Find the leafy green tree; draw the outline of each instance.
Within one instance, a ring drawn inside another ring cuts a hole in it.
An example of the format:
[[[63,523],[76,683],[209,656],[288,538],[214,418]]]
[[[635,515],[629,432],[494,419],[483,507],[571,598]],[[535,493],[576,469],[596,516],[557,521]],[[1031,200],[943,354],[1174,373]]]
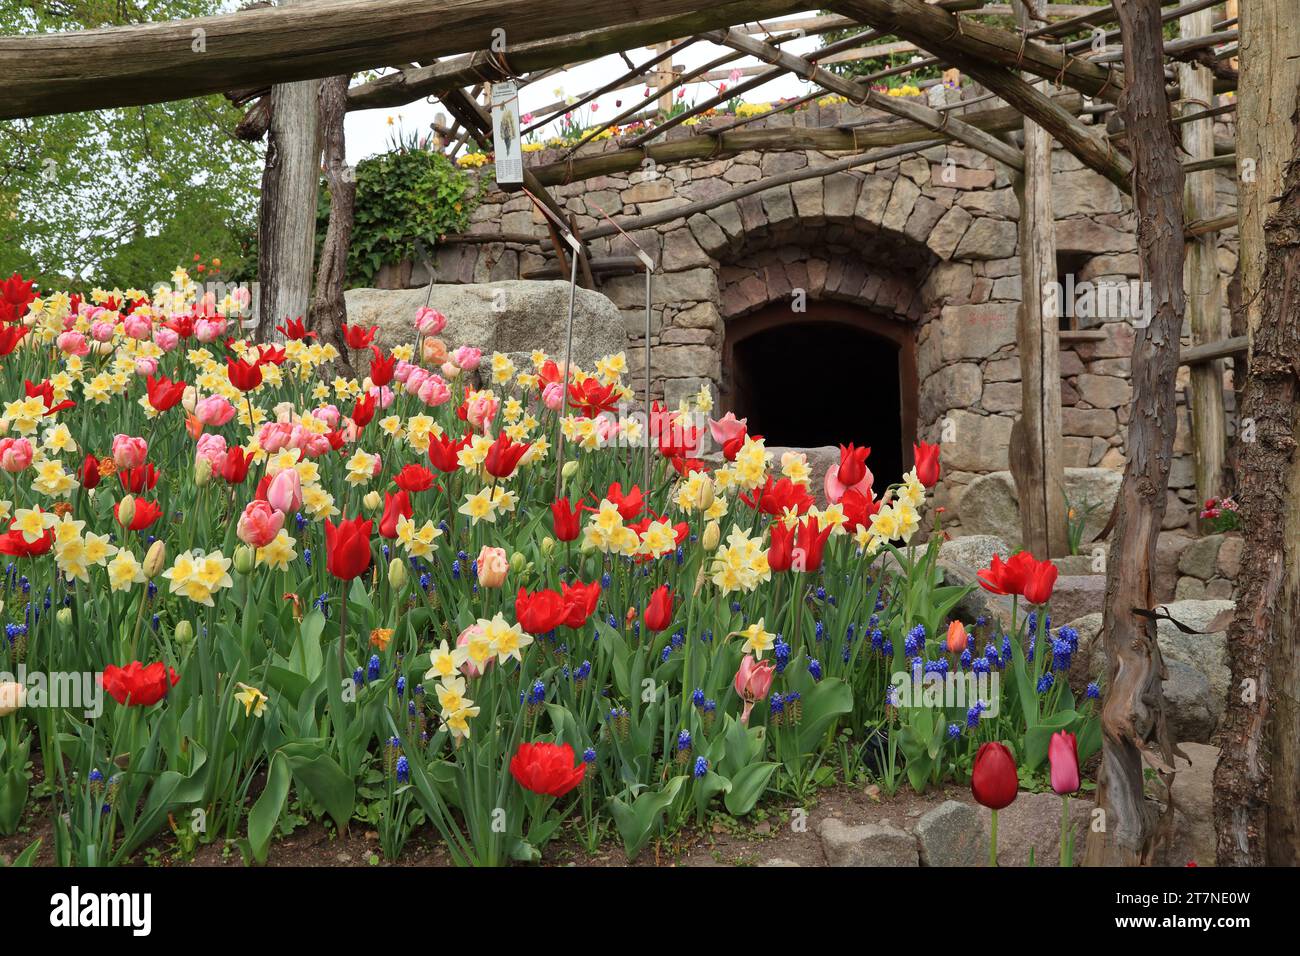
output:
[[[233,129],[243,114],[219,95],[177,102],[0,122],[0,275],[17,270],[46,286],[143,285],[167,278],[173,268],[197,255],[221,258],[226,276],[247,271],[245,258],[255,223],[262,156],[260,147],[235,139]],[[0,34],[58,32],[207,15],[229,7],[220,0],[0,0]],[[201,52],[195,54],[194,69],[204,69]]]

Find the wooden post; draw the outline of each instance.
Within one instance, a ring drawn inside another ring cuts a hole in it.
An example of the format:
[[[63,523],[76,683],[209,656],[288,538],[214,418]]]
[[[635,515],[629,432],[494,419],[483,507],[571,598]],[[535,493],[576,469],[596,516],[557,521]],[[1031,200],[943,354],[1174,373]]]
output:
[[[1139,264],[1153,307],[1149,323],[1137,329],[1131,360],[1133,394],[1126,451],[1128,459],[1113,516],[1114,529],[1108,561],[1102,637],[1108,662],[1102,711],[1103,752],[1096,801],[1105,828],[1090,831],[1086,860],[1089,865],[1138,865],[1151,862],[1156,846],[1158,823],[1148,798],[1147,767],[1157,770],[1162,781],[1171,785],[1178,751],[1166,725],[1162,687],[1165,671],[1154,620],[1139,613],[1153,607],[1157,544],[1165,512],[1176,421],[1176,379],[1185,306],[1183,291],[1183,171],[1165,89],[1160,0],[1114,0],[1122,34],[1125,90],[1121,109],[1133,158]]]
[[[1017,346],[1021,367],[1022,405],[1013,440],[1018,446],[1011,457],[1013,475],[1019,492],[1023,545],[1040,559],[1068,554],[1067,513],[1064,491],[1059,330],[1059,296],[1047,294],[1057,281],[1051,159],[1052,139],[1035,121],[1024,119],[1024,173],[1015,177],[1021,210],[1019,236],[1023,302],[1018,313]],[[1023,1],[1017,4],[1017,23],[1026,31],[1033,27]]]
[[[652,75],[652,81],[656,89],[664,87],[672,83],[676,76],[674,64],[671,58],[662,64]],[[666,116],[670,112],[673,104],[673,95],[670,91],[659,96],[658,105],[659,112]],[[667,52],[672,46],[672,41],[665,41],[655,44],[652,48],[655,53],[659,54]]]
[[[262,188],[258,243],[259,317],[257,339],[266,340],[275,326],[288,318],[306,317],[311,293],[320,159],[318,101],[319,80],[274,85],[271,95],[273,102]],[[282,5],[302,4],[306,0],[281,0]]]
[[[1237,497],[1245,527],[1236,615],[1227,635],[1232,677],[1214,782],[1214,814],[1217,838],[1216,863],[1221,866],[1297,865],[1300,861],[1300,563],[1300,457],[1295,454],[1300,435],[1300,344],[1300,257],[1295,238],[1300,229],[1300,23],[1289,6],[1252,2],[1241,5],[1241,65],[1238,128],[1241,302],[1251,345],[1240,416],[1251,431],[1238,439]]]
[[[344,131],[349,76],[342,75],[324,80],[320,85],[320,120],[324,145],[325,173],[329,189],[330,215],[320,259],[315,292],[309,315],[309,327],[318,333],[320,341],[333,344],[339,351],[341,364],[351,372],[350,353],[342,336],[342,325],[347,319],[344,295],[349,245],[354,224],[356,187],[354,172],[347,166]]]
[[[1190,406],[1194,452],[1195,477],[1198,499],[1201,503],[1221,493],[1227,444],[1223,391],[1225,366],[1221,360],[1195,365],[1190,372]],[[1212,233],[1189,240],[1184,268],[1184,285],[1193,346],[1227,338],[1228,329],[1222,313],[1222,294],[1217,254],[1217,234]],[[1194,63],[1178,64],[1184,114],[1210,109],[1214,104],[1212,72]],[[1216,210],[1215,171],[1207,170],[1187,175],[1185,190],[1185,217],[1188,222],[1214,217]],[[1182,123],[1184,152],[1191,161],[1214,158],[1213,118]],[[1187,39],[1211,33],[1214,15],[1209,7],[1180,20],[1181,35]]]

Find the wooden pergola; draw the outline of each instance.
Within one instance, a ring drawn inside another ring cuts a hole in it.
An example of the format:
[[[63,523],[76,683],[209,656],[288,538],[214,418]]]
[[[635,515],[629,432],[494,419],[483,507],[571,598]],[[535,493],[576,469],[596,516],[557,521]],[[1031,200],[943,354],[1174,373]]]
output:
[[[1136,209],[1141,276],[1151,290],[1155,313],[1134,344],[1127,466],[1111,526],[1103,637],[1111,664],[1103,716],[1104,754],[1098,797],[1106,825],[1091,834],[1090,862],[1138,863],[1150,860],[1159,826],[1145,797],[1144,767],[1171,781],[1177,749],[1165,727],[1152,583],[1172,456],[1178,367],[1190,365],[1197,487],[1203,499],[1219,492],[1227,457],[1222,382],[1226,356],[1249,368],[1241,414],[1259,424],[1259,439],[1240,448],[1238,494],[1248,528],[1239,609],[1230,636],[1234,683],[1253,680],[1254,696],[1231,699],[1215,785],[1220,863],[1300,862],[1300,688],[1297,466],[1300,290],[1300,163],[1283,175],[1300,118],[1290,115],[1300,87],[1300,27],[1273,5],[1219,0],[1116,0],[1105,6],[1048,5],[1042,0],[828,0],[829,15],[795,17],[808,5],[784,0],[597,0],[577,5],[539,4],[533,0],[283,0],[223,16],[62,34],[0,37],[1,119],[113,107],[221,93],[250,107],[240,135],[268,139],[259,249],[263,318],[308,312],[322,335],[333,336],[344,318],[343,281],[355,186],[344,163],[344,114],[438,97],[454,120],[443,136],[451,148],[490,141],[491,123],[478,94],[493,82],[531,83],[574,63],[618,53],[628,72],[577,99],[582,104],[612,90],[650,85],[647,95],[585,137],[656,113],[655,105],[681,85],[730,75],[729,63],[752,57],[733,89],[623,139],[617,149],[573,150],[560,161],[526,169],[523,186],[563,225],[566,216],[546,188],[638,167],[647,157],[662,165],[753,150],[814,150],[846,154],[828,164],[762,179],[715,198],[587,230],[584,240],[662,224],[765,189],[958,142],[1005,166],[1019,195],[1022,288],[1040,290],[1057,279],[1050,161],[1053,140],[1132,197]],[[1022,369],[1022,408],[1010,451],[1028,547],[1040,554],[1065,554],[1058,321],[1036,294],[1024,297],[1016,340]],[[810,99],[830,92],[879,112],[878,118],[826,128],[760,128],[761,114],[665,138],[667,131],[783,73],[811,82]],[[1215,215],[1214,169],[1233,166],[1253,172],[1239,192],[1241,271],[1247,335],[1229,336],[1218,296],[1185,292],[1219,287],[1215,235],[1239,220]],[[923,98],[882,96],[872,84],[922,66],[961,71],[1003,106],[966,113],[973,100],[932,106]],[[331,223],[314,281],[311,243],[322,154],[331,200]],[[853,79],[827,70],[835,61],[915,51],[916,61]],[[698,70],[673,71],[674,53],[706,41],[726,51]],[[804,57],[787,51],[790,39],[836,30],[851,34]],[[1214,118],[1237,109],[1238,145],[1214,142]],[[537,242],[536,237],[500,234],[447,237],[452,242]],[[566,244],[549,216],[551,249],[567,273]],[[352,73],[383,68],[394,71],[354,87]],[[1241,106],[1211,102],[1241,84]],[[1193,347],[1179,355],[1184,318],[1190,318]],[[594,264],[583,246],[576,252],[588,276]],[[657,52],[637,64],[631,54],[648,46]]]

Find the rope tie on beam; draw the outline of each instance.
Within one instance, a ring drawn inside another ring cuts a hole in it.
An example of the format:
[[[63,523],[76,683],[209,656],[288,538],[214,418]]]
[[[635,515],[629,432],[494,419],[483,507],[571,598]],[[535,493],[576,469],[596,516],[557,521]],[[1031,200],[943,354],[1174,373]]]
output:
[[[489,58],[494,60],[493,65],[503,74],[499,79],[513,80],[520,76],[509,64],[504,51],[488,50]]]
[[[1028,37],[1027,33],[1021,31],[1021,38],[1015,66],[1018,68],[1022,66],[1024,54],[1027,44]]]
[[[942,43],[945,44],[959,35],[964,36],[961,17],[954,15],[955,27],[952,33],[945,37]]]

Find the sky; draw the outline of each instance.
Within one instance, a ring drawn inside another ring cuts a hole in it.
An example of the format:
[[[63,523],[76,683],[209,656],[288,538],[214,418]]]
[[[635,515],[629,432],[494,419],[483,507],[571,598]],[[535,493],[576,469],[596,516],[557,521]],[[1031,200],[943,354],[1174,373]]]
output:
[[[399,108],[349,112],[346,122],[347,161],[351,164],[386,150],[394,128],[387,123],[390,117],[407,132],[428,132],[436,114],[448,112],[440,103],[421,100]],[[611,55],[550,76],[521,90],[521,113],[525,114],[568,97],[577,98],[627,72],[627,66],[618,55]],[[809,85],[787,73],[744,94],[744,101],[758,103],[809,93]],[[598,108],[589,123],[618,114],[614,102],[621,100],[625,109],[642,98],[645,83],[637,83],[629,90],[610,92],[596,100]],[[677,56],[676,63],[688,69],[699,66],[722,55],[726,50],[711,43],[699,42],[688,47]],[[686,84],[686,102],[699,102],[716,94],[716,84]],[[806,37],[783,44],[783,50],[801,55],[821,46],[820,37]],[[627,51],[633,62],[641,65],[655,54],[648,48]],[[749,56],[727,65],[726,69],[756,65],[758,61]],[[791,16],[813,16],[816,11]]]

